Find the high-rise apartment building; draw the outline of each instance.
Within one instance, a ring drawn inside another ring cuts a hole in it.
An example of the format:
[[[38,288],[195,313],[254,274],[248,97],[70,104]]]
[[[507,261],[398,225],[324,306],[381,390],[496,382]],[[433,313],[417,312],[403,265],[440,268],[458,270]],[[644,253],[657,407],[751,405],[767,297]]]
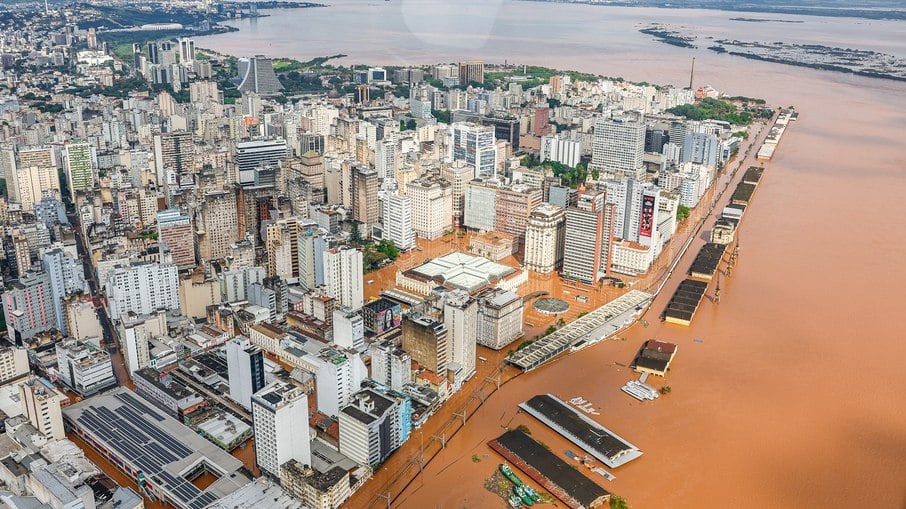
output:
[[[470,378],[475,374],[476,354],[476,337],[478,333],[478,302],[468,292],[461,290],[455,290],[445,294],[443,298],[443,310],[444,324],[447,330],[450,353],[450,368],[457,372],[456,381],[459,384]]]
[[[592,284],[597,280],[598,272],[602,264],[602,246],[605,235],[605,202],[606,192],[584,192],[579,195],[577,206],[566,209],[565,217],[564,251],[562,273],[564,277]]]
[[[369,350],[371,357],[371,378],[398,391],[402,390],[403,385],[410,383],[412,374],[411,363],[411,356],[401,348],[390,341],[372,344]]]
[[[91,191],[94,187],[96,179],[92,155],[93,147],[87,143],[83,142],[81,143],[68,143],[65,148],[64,155],[64,167],[68,179],[71,196],[74,198],[77,192]]]
[[[364,304],[363,289],[363,256],[361,251],[348,247],[332,248],[324,253],[325,280],[327,287],[327,294],[337,300],[339,305],[356,310],[360,309]]]
[[[18,154],[13,177],[7,179],[13,183],[10,187],[10,199],[18,200],[24,212],[31,212],[36,204],[45,196],[59,196],[61,188],[59,178],[51,149],[40,148],[36,149],[22,150]]]
[[[239,240],[237,208],[235,196],[232,192],[222,191],[206,193],[200,207],[196,209],[197,216],[196,223],[201,227],[197,230],[200,259],[207,261],[225,259],[230,253],[230,246]]]
[[[483,126],[478,124],[466,122],[457,122],[452,125],[452,142],[451,147],[453,160],[461,161],[474,170],[476,178],[490,178],[495,175],[497,163],[497,150],[495,138],[495,131],[493,126]]]
[[[229,342],[225,345],[228,371],[230,398],[241,404],[247,409],[251,410],[252,395],[263,389],[265,385],[264,358],[262,349],[252,345],[247,338],[240,336]]]
[[[443,322],[437,321],[429,317],[416,312],[411,312],[405,315],[402,324],[402,347],[411,357],[415,361],[423,367],[440,376],[445,378],[449,356],[448,332]]]
[[[108,309],[111,319],[118,319],[130,313],[141,315],[152,313],[159,310],[175,310],[180,308],[178,273],[177,267],[172,263],[154,263],[143,262],[126,266],[117,267],[108,273],[105,290],[108,301]]]
[[[125,316],[115,322],[115,324],[126,366],[131,376],[138,370],[149,366],[151,359],[149,343],[151,339],[167,335],[168,330],[165,313],[162,311],[146,315],[133,315]]]
[[[559,270],[562,265],[564,253],[565,229],[565,210],[555,205],[543,204],[533,210],[527,223],[524,257],[524,264],[527,269],[541,273],[549,273]]]
[[[179,49],[180,64],[186,67],[190,66],[194,63],[196,55],[195,42],[193,39],[187,38],[182,38],[178,39]]]
[[[379,202],[378,198],[379,180],[377,172],[364,166],[357,166],[352,173],[352,219],[360,223],[359,232],[362,238],[371,238],[371,226],[379,224]]]
[[[621,174],[635,176],[644,171],[643,160],[646,128],[644,122],[623,118],[613,118],[599,117],[596,122],[593,143],[592,159],[589,169],[594,169],[611,174]]]
[[[28,355],[28,349],[8,346],[6,347],[0,347],[0,386],[5,386],[30,374],[30,367]]]
[[[371,389],[366,389],[354,395],[352,404],[342,409],[338,417],[340,437],[339,449],[341,453],[360,464],[367,465],[376,465],[386,460],[392,452],[402,444],[401,437],[408,436],[409,429],[404,429],[400,402]]]
[[[65,438],[65,433],[61,407],[63,401],[68,401],[68,397],[60,393],[48,382],[39,378],[32,377],[19,385],[19,396],[21,404],[30,423],[41,433],[50,440],[61,440]]]
[[[301,388],[279,381],[271,384],[253,395],[251,401],[255,440],[256,461],[259,468],[268,475],[278,477],[281,465],[291,460],[295,460],[303,464],[311,465],[311,447],[308,420],[308,403],[307,396]]]
[[[452,164],[444,165],[441,171],[441,175],[445,181],[450,182],[452,190],[453,212],[453,216],[454,224],[458,226],[463,224],[463,217],[465,205],[465,190],[467,183],[475,178],[475,168],[472,166],[467,166],[464,161],[454,161]]]
[[[501,349],[524,335],[523,318],[524,308],[522,299],[515,292],[498,289],[489,289],[478,296],[477,327],[476,343],[480,344],[496,350]]]
[[[6,289],[2,295],[5,317],[9,336],[16,345],[21,345],[23,340],[33,338],[37,333],[58,328],[55,309],[53,292],[49,275],[45,271],[29,272],[22,273],[21,277],[11,283],[12,288]]]
[[[451,184],[444,179],[431,176],[424,176],[418,179],[411,181],[407,184],[407,196],[411,198],[412,214],[412,227],[418,237],[431,240],[439,237],[452,227],[453,209],[453,190]]]
[[[67,255],[62,249],[54,249],[44,253],[42,260],[43,268],[49,279],[53,297],[53,305],[58,329],[65,333],[68,333],[65,311],[65,300],[70,294],[87,291],[87,285],[84,276],[84,268],[80,260]]]
[[[159,134],[154,136],[154,158],[158,184],[166,187],[170,174],[180,177],[194,173],[194,163],[195,143],[191,132],[181,131]]]
[[[391,241],[400,251],[407,251],[415,247],[415,239],[416,233],[413,227],[412,217],[413,213],[412,198],[408,196],[401,196],[395,188],[387,191],[383,200],[383,216],[382,221],[383,227],[382,231],[383,239]]]
[[[286,159],[289,155],[286,141],[282,139],[260,139],[251,141],[237,142],[234,157],[239,173],[238,177],[240,183],[254,182],[254,170],[261,167],[276,166],[282,160]]]
[[[464,62],[460,62],[458,71],[460,84],[467,85],[471,83],[471,82],[484,83],[484,63],[480,61],[468,61]]]
[[[172,256],[172,262],[181,269],[195,267],[195,234],[191,219],[188,215],[177,209],[170,209],[158,212],[157,216],[158,238],[159,243],[165,245]]]

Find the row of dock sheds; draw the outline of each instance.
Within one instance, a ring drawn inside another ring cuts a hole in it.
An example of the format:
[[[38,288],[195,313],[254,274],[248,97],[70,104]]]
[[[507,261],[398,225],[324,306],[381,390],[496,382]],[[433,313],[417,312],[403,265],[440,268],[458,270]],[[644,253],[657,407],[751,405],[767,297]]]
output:
[[[682,325],[690,325],[699,307],[710,282],[718,272],[720,264],[728,248],[736,239],[736,230],[763,176],[764,168],[752,166],[748,168],[731,196],[728,206],[724,208],[720,218],[716,220],[712,228],[710,241],[702,246],[692,263],[688,272],[689,277],[682,281],[668,303],[663,316],[665,321]]]

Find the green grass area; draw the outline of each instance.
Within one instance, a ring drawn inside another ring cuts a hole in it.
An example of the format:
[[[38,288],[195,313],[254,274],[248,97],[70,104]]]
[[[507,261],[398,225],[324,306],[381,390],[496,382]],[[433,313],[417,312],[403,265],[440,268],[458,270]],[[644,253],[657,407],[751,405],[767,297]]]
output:
[[[574,71],[565,71],[539,66],[516,66],[511,69],[503,71],[486,71],[484,80],[486,87],[494,88],[497,85],[507,81],[511,81],[511,78],[527,77],[531,79],[515,81],[522,84],[524,89],[532,88],[544,84],[548,83],[552,76],[565,75],[569,76],[573,81],[597,81],[601,76]]]
[[[133,49],[133,44],[128,42],[120,42],[112,45],[112,52],[115,57],[119,59],[128,63],[132,63],[134,54]]]

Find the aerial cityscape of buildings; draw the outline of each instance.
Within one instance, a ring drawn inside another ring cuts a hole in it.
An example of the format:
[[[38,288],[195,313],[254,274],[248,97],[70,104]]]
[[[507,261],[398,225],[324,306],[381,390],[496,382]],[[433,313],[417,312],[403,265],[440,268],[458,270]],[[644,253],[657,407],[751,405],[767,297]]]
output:
[[[746,98],[723,101],[716,90],[653,86],[549,70],[526,74],[525,68],[471,60],[430,66],[347,68],[281,62],[259,55],[230,57],[201,49],[190,36],[128,43],[126,58],[102,30],[50,15],[33,24],[9,26],[0,37],[0,182],[3,345],[0,351],[0,405],[8,436],[0,479],[16,497],[33,497],[50,507],[142,508],[143,497],[178,508],[251,507],[270,498],[286,508],[336,508],[347,502],[385,463],[477,375],[489,355],[508,355],[567,330],[560,310],[548,311],[551,327],[542,335],[526,320],[536,298],[580,302],[557,289],[562,285],[631,287],[661,261],[689,211],[698,208],[749,135],[748,123],[716,118],[691,120],[670,110],[708,100],[745,110]],[[741,213],[728,212],[711,233],[721,245],[731,244]],[[77,475],[68,475],[50,458],[65,448]],[[556,350],[599,339],[586,331]],[[606,319],[642,308],[645,297]],[[106,463],[94,466],[85,457],[99,453]],[[298,88],[300,80],[315,84],[315,92]],[[116,480],[97,488],[104,474]]]

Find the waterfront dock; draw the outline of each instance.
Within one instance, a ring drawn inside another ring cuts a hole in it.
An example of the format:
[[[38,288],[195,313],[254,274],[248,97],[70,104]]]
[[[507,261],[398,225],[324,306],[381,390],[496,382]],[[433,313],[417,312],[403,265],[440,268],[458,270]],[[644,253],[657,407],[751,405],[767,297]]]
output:
[[[690,267],[688,274],[693,277],[709,281],[713,278],[728,245],[713,242],[709,242],[702,247]]]
[[[789,123],[796,120],[799,114],[791,110],[785,110],[779,114],[769,133],[757,153],[756,158],[759,160],[770,160],[773,156]]]

